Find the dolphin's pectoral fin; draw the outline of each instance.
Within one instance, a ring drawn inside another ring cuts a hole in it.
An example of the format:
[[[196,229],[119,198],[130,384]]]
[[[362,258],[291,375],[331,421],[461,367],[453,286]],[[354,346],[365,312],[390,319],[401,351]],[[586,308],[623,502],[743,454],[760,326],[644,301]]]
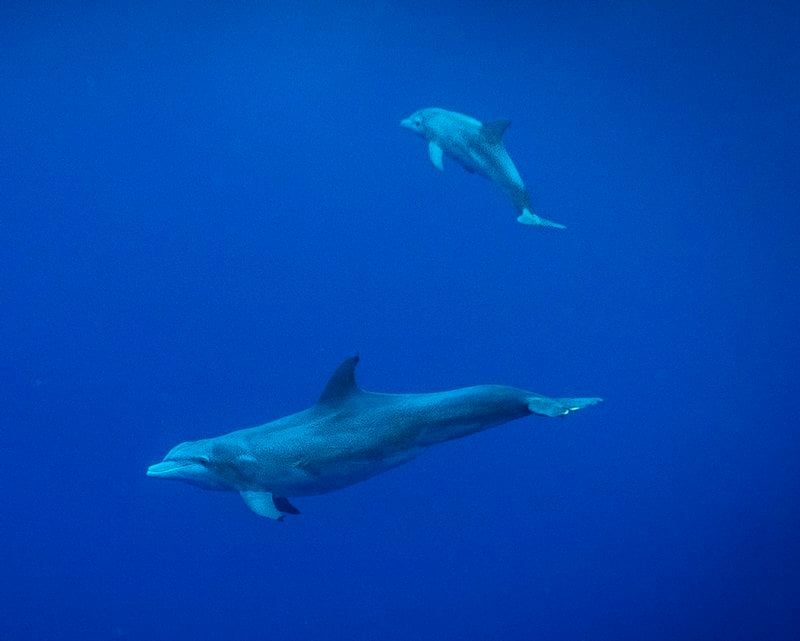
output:
[[[511,124],[511,120],[499,120],[482,124],[482,128],[486,141],[492,144],[497,144],[502,142],[502,138],[506,130]]]
[[[440,171],[444,171],[443,160],[443,150],[438,144],[433,141],[430,141],[428,149],[429,149],[429,153],[430,159],[434,166],[440,170]]]
[[[543,218],[533,213],[529,209],[525,208],[517,220],[522,224],[534,226],[541,226],[562,229],[567,228],[563,225]]]
[[[293,504],[292,505],[286,497],[273,496],[273,502],[276,508],[282,512],[288,514],[292,514],[296,515],[301,513]]]
[[[242,491],[240,494],[248,507],[257,514],[275,520],[282,520],[285,516],[284,512],[279,509],[273,496],[270,492],[262,491]],[[287,503],[286,499],[282,499]]]
[[[552,398],[541,396],[535,396],[528,399],[528,409],[534,414],[551,417],[562,416],[578,410],[602,402],[601,398],[592,397],[582,398]]]

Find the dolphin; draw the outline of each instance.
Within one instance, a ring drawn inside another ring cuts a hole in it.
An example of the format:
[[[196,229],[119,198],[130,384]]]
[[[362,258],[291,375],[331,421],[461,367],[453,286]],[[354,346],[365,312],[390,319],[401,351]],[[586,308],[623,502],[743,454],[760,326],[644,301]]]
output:
[[[517,220],[522,224],[563,229],[564,225],[542,218],[533,212],[528,192],[502,141],[503,134],[511,123],[507,119],[483,123],[467,115],[438,108],[426,108],[418,111],[401,121],[401,125],[429,141],[428,149],[431,161],[437,169],[444,171],[443,158],[445,153],[463,166],[468,172],[480,174],[493,182],[509,197],[519,213]]]
[[[414,459],[427,447],[464,436],[532,414],[550,417],[563,416],[602,400],[598,398],[552,398],[509,386],[483,385],[435,393],[393,394],[363,391],[356,383],[355,368],[360,359],[357,355],[343,361],[333,374],[316,404],[305,410],[256,427],[236,431],[213,438],[181,443],[172,449],[161,462],[148,467],[149,477],[183,481],[206,489],[238,491],[248,507],[258,515],[281,521],[286,514],[300,513],[286,497],[321,494],[357,483]]]

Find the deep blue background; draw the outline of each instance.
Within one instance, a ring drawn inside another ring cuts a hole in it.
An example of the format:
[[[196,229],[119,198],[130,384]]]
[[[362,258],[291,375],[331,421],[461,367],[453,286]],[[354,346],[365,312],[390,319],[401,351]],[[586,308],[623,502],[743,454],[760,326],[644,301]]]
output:
[[[0,639],[788,639],[800,635],[798,367],[800,31],[794,4],[613,3],[490,4],[358,3],[334,9],[326,3],[46,4],[2,8],[0,27]],[[143,472],[175,443],[264,422],[311,405],[338,361],[359,350],[361,385],[380,391],[431,391],[478,383],[501,382],[555,395],[601,395],[606,403],[562,420],[531,418],[439,447],[409,465],[338,493],[295,500],[303,514],[280,525],[254,516],[237,496],[147,479]],[[565,233],[522,227],[501,192],[450,162],[442,175],[430,165],[424,143],[399,127],[399,119],[426,105],[456,109],[484,120],[513,119],[505,140],[543,216],[567,224]]]

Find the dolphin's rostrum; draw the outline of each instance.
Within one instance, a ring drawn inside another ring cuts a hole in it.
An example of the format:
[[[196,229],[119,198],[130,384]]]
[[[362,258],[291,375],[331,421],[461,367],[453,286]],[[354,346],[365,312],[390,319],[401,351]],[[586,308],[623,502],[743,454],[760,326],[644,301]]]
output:
[[[509,197],[519,213],[518,222],[529,225],[564,228],[561,224],[542,218],[533,212],[528,192],[502,141],[503,134],[510,124],[507,119],[483,123],[467,115],[438,108],[425,108],[400,121],[402,125],[429,141],[429,155],[432,162],[440,171],[444,169],[443,156],[447,155],[455,160],[471,173],[477,173],[491,180]]]
[[[551,398],[517,388],[498,385],[483,385],[436,393],[394,394],[368,392],[358,388],[355,379],[355,369],[359,359],[356,355],[345,360],[332,375],[317,403],[308,409],[256,427],[235,431],[218,437],[181,443],[172,449],[162,461],[149,467],[147,476],[184,481],[204,488],[239,492],[248,506],[257,514],[275,519],[298,512],[286,497],[321,494],[362,481],[413,459],[428,446],[465,436],[531,414],[555,418],[599,402],[600,398]]]

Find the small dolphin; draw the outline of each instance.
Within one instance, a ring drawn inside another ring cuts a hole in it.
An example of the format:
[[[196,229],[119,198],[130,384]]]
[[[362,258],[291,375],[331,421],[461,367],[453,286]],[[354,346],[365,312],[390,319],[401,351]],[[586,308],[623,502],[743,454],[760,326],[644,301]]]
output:
[[[489,179],[508,195],[520,214],[517,219],[521,223],[563,229],[564,225],[545,219],[533,213],[528,192],[502,141],[503,134],[511,122],[506,120],[483,123],[467,115],[438,108],[426,108],[418,111],[400,122],[401,126],[409,129],[429,141],[429,155],[432,162],[439,170],[443,170],[443,155],[447,154],[464,167],[469,173],[477,173]]]
[[[321,494],[357,483],[412,460],[428,446],[465,436],[531,414],[553,417],[561,416],[601,401],[597,398],[550,398],[520,389],[497,385],[484,385],[443,392],[418,394],[392,394],[368,392],[356,386],[355,371],[359,358],[355,356],[345,360],[332,375],[317,403],[310,408],[260,426],[236,431],[214,438],[181,443],[172,449],[162,461],[149,467],[147,476],[182,481],[208,489],[238,491],[252,511],[262,516],[280,520],[287,514],[300,513],[285,497]]]

